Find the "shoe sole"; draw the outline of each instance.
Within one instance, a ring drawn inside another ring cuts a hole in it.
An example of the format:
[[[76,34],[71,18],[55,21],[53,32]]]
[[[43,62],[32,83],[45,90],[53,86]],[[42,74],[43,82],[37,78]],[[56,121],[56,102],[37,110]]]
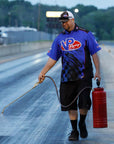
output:
[[[81,138],[87,138],[88,136],[89,135],[85,136],[80,135]]]
[[[78,141],[80,139],[69,139],[69,141]]]

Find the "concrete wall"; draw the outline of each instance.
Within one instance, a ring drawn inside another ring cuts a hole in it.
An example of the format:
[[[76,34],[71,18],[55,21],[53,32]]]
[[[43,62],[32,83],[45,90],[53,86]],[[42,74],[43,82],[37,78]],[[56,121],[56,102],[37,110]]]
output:
[[[55,39],[56,35],[57,34],[52,34],[40,31],[8,31],[7,33],[8,37],[6,38],[4,38],[4,44],[13,44],[20,43],[31,42],[42,41],[40,40],[45,41],[53,41]]]
[[[50,48],[52,43],[53,42],[46,41],[48,42],[38,42],[30,43],[16,44],[6,45],[0,46],[0,57],[5,56],[12,55],[13,54],[17,54],[21,53],[28,52],[43,48]]]

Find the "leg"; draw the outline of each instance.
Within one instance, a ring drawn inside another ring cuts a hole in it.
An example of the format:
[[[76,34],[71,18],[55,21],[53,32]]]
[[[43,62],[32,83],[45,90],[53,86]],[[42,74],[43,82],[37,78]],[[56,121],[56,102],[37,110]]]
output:
[[[70,110],[68,111],[69,113],[70,120],[77,120],[78,116],[77,110]]]
[[[77,86],[77,82],[68,82],[64,83],[61,83],[60,88],[60,101],[61,103],[63,106],[61,106],[61,110],[64,111],[68,111],[70,120],[72,127],[72,131],[70,137],[69,135],[69,140],[75,141],[79,139],[79,132],[77,130],[77,116],[78,118],[77,109],[77,100],[72,104],[70,105],[75,98],[75,95],[76,97],[78,91],[75,91],[78,89],[76,89],[78,85]],[[65,108],[64,106],[66,106]],[[71,106],[68,106],[69,105]]]
[[[87,132],[85,120],[87,115],[87,113],[91,106],[90,91],[91,93],[92,81],[91,80],[87,80],[87,81],[84,80],[82,84],[83,88],[82,86],[82,89],[85,88],[82,92],[79,97],[79,104],[78,102],[80,114],[79,128],[80,130],[80,135],[82,138],[86,138],[88,136],[88,132]],[[86,86],[90,86],[90,88],[86,88]]]
[[[88,136],[88,132],[87,131],[85,121],[88,110],[86,109],[80,109],[80,119],[79,123],[80,135],[82,138],[86,138]]]
[[[81,115],[87,115],[88,110],[86,109],[81,109],[79,110]]]
[[[69,135],[69,140],[73,140],[72,141],[80,139],[79,138],[79,134],[77,130],[77,121],[78,115],[77,110],[69,110],[68,113],[69,111],[69,116],[72,127],[72,131],[70,137]]]

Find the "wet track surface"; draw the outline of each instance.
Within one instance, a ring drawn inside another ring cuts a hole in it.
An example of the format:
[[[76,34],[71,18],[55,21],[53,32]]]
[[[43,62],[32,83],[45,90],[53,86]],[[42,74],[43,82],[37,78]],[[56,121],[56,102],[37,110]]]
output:
[[[61,112],[60,105],[57,98],[55,88],[51,80],[47,78],[45,80],[42,84],[39,85],[7,108],[5,110],[3,114],[0,114],[0,144],[76,144],[114,144],[114,116],[113,118],[114,112],[114,104],[113,106],[114,100],[114,69],[113,65],[114,57],[114,48],[111,44],[111,46],[102,45],[103,50],[100,53],[101,60],[100,61],[101,65],[102,79],[102,85],[107,93],[107,100],[108,122],[108,128],[98,128],[100,129],[93,128],[92,117],[92,107],[88,114],[86,121],[89,135],[87,139],[81,139],[77,142],[72,142],[68,141],[68,136],[71,130],[70,122],[68,116],[68,112]],[[37,81],[37,78],[39,73],[45,64],[48,58],[45,51],[37,54],[0,64],[0,112],[2,112],[3,108],[11,102],[32,88]],[[59,91],[59,84],[61,67],[60,60],[52,69],[52,70],[46,74],[50,76],[55,80]],[[96,87],[95,81],[93,81],[93,87]]]

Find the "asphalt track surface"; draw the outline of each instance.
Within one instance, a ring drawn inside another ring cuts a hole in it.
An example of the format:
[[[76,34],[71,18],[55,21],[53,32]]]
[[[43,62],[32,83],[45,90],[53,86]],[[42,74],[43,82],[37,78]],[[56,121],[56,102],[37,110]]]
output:
[[[102,78],[101,85],[104,87],[107,94],[107,104],[108,124],[108,128],[93,128],[92,106],[88,114],[86,121],[87,125],[88,133],[89,133],[88,138],[84,139],[80,139],[79,141],[73,142],[68,141],[68,136],[71,130],[71,127],[67,112],[61,112],[60,105],[57,98],[55,88],[51,80],[47,78],[45,80],[42,84],[40,84],[8,107],[5,110],[3,114],[1,113],[4,107],[14,100],[22,95],[26,92],[31,89],[38,80],[37,79],[39,73],[45,64],[48,58],[46,55],[46,51],[42,51],[35,53],[31,55],[30,54],[26,55],[6,57],[0,59],[1,64],[0,65],[0,126],[0,144],[114,144],[114,83],[114,45],[106,45],[102,44],[102,49],[100,53],[99,52],[101,67],[101,72]],[[61,67],[60,60],[47,74],[54,79],[59,91],[59,84]],[[93,88],[96,87],[95,81],[93,81]]]

